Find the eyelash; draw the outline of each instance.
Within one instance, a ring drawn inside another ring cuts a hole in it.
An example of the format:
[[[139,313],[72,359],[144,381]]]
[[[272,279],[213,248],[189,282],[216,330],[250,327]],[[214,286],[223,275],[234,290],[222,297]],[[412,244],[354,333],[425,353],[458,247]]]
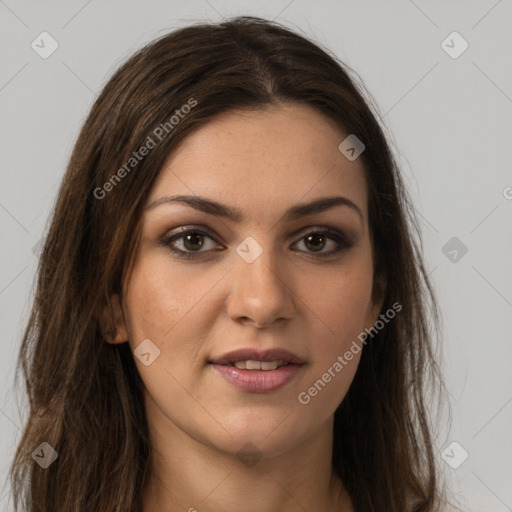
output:
[[[200,229],[184,228],[179,233],[166,237],[162,238],[159,242],[181,259],[198,259],[203,257],[198,254],[210,252],[208,251],[184,251],[173,247],[172,243],[183,238],[187,235],[192,234],[198,234],[209,238],[215,241],[214,237]],[[349,249],[353,244],[349,242],[346,236],[336,230],[329,228],[322,228],[317,230],[313,230],[304,234],[298,241],[300,241],[313,234],[324,236],[334,241],[338,244],[338,248],[326,253],[317,253],[310,251],[305,251],[314,256],[321,259],[331,257],[345,250]]]

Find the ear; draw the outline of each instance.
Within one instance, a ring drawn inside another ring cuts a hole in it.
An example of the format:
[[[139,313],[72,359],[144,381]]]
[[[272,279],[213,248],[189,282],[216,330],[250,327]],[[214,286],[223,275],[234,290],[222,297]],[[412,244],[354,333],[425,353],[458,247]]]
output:
[[[383,305],[387,289],[387,277],[383,274],[377,274],[374,279],[372,293],[372,303],[367,316],[365,328],[369,329],[374,326],[379,318]]]
[[[118,344],[128,341],[128,332],[124,315],[121,298],[118,294],[113,294],[105,307],[101,313],[100,325],[104,339],[109,343]]]

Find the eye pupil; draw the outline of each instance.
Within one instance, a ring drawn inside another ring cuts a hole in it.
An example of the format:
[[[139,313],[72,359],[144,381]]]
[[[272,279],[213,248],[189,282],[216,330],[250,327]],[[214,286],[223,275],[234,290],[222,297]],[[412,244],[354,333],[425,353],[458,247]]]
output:
[[[192,233],[194,234],[189,234],[185,235],[183,243],[187,250],[192,250],[192,251],[200,249],[203,245],[202,235],[197,233]],[[189,243],[192,239],[192,245],[191,247]],[[199,238],[200,242],[196,242]]]
[[[325,241],[325,239],[323,235],[319,234],[312,234],[308,236],[307,236],[305,240],[306,245],[310,246],[311,239],[312,240],[313,240],[317,242],[317,244],[313,243],[313,251],[317,251],[322,249],[324,245]],[[320,244],[318,244],[319,239],[320,240],[321,240]]]

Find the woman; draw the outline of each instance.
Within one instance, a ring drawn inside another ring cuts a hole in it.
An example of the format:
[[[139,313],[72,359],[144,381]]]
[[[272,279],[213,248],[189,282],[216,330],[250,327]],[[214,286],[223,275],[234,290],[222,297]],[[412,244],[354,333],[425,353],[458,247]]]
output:
[[[434,454],[433,433],[425,403],[431,385],[442,389],[427,317],[429,304],[437,326],[436,303],[415,238],[419,232],[386,139],[369,106],[340,63],[315,44],[277,24],[245,16],[222,23],[189,26],[158,39],[130,58],[112,77],[93,106],[76,143],[59,195],[40,261],[36,298],[19,356],[28,387],[30,415],[11,470],[16,504],[24,499],[25,510],[80,511],[317,511],[436,512],[444,501]],[[23,495],[23,479],[30,478],[30,486]]]

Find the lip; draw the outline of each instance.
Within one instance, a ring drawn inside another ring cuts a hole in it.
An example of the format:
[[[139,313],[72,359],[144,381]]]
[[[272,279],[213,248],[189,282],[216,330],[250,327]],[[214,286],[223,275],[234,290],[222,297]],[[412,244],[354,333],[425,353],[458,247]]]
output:
[[[244,391],[252,393],[266,393],[278,390],[283,387],[293,379],[300,373],[305,363],[301,358],[285,349],[272,349],[264,351],[260,351],[253,349],[243,349],[230,352],[218,358],[214,358],[208,361],[212,368],[229,383]],[[277,360],[281,360],[288,364],[273,370],[252,370],[240,369],[234,366],[229,366],[229,364],[245,360],[254,360],[267,362]]]
[[[251,393],[263,393],[275,391],[283,387],[295,377],[303,369],[303,364],[290,364],[281,367],[275,370],[252,370],[240,369],[234,366],[229,366],[212,363],[210,363],[213,369],[217,371],[226,381],[238,388]]]
[[[229,352],[217,358],[212,358],[209,363],[220,365],[224,365],[246,360],[254,360],[266,362],[277,360],[282,360],[289,364],[303,364],[304,362],[299,356],[285,349],[270,349],[263,351],[248,348],[246,349],[241,349]]]

